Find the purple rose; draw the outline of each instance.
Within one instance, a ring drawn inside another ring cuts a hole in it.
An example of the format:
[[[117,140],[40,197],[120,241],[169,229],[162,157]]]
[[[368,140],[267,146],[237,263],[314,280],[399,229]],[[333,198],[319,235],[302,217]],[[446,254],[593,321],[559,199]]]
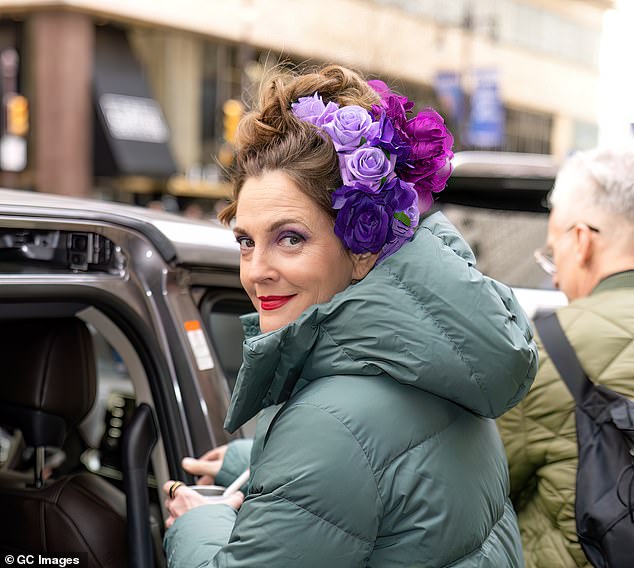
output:
[[[408,227],[395,218],[394,218],[388,234],[387,240],[385,244],[382,248],[379,256],[377,260],[377,263],[399,250],[406,242],[410,241],[414,234],[415,229]],[[415,205],[414,209],[418,212],[418,209]]]
[[[391,220],[390,212],[381,196],[376,194],[370,194],[343,186],[333,193],[333,207],[339,210],[335,223],[334,231],[348,249],[355,254],[366,252],[378,253],[385,243]]]
[[[325,123],[330,121],[335,112],[339,108],[337,104],[330,102],[325,106],[322,98],[317,91],[312,97],[300,97],[297,102],[291,104],[292,111],[295,116],[300,119],[320,127]]]
[[[338,152],[354,150],[361,145],[369,130],[372,124],[372,117],[366,109],[356,105],[350,105],[339,108],[332,116],[331,120],[323,125],[323,128],[331,138],[335,147]]]
[[[402,130],[397,130],[388,116],[384,108],[374,105],[373,110],[378,117],[378,121],[373,122],[368,132],[367,141],[370,146],[378,146],[386,150],[392,155],[397,156],[397,161],[401,158],[407,158],[410,151],[407,140],[403,135]]]
[[[410,144],[409,137],[405,130],[407,122],[407,114],[414,104],[411,103],[404,105],[402,100],[408,100],[394,95],[390,95],[382,102],[382,106],[374,105],[372,109],[375,116],[380,118],[384,112],[393,132],[392,137],[389,143],[391,150],[397,157],[397,162],[400,163],[407,159],[410,153]]]
[[[374,146],[380,146],[385,147],[391,144],[395,131],[391,121],[387,117],[385,110],[375,105],[372,110],[378,110],[378,121],[373,122],[371,126],[368,130],[367,140],[369,145]]]
[[[380,148],[368,146],[364,146],[350,153],[340,154],[340,162],[342,179],[345,186],[351,186],[356,183],[365,186],[374,192],[378,191],[383,181],[391,177],[393,174],[396,158],[388,155]]]
[[[382,189],[381,193],[384,197],[388,211],[392,211],[392,217],[385,244],[382,248],[377,263],[400,249],[403,244],[411,240],[419,223],[420,216],[418,195],[412,184],[403,181],[395,176],[391,181],[387,182]]]
[[[381,252],[377,260],[377,264],[387,257],[398,251],[410,238],[404,238],[394,235],[392,235],[381,250]]]
[[[389,208],[394,211],[393,220],[391,227],[393,232],[398,235],[409,239],[414,234],[414,230],[419,224],[418,196],[411,183],[405,182],[397,177],[395,177],[384,185],[382,192],[385,194],[385,201]]]

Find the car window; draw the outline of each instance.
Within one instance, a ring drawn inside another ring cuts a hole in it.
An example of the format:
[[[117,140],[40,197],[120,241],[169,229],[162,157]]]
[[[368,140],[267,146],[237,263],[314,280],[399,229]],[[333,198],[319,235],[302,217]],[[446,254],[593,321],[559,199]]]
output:
[[[206,330],[213,346],[221,368],[226,378],[230,390],[233,391],[238,372],[242,362],[242,347],[244,336],[240,316],[247,313],[253,312],[253,307],[248,298],[230,294],[208,294],[201,306],[201,312]]]
[[[102,476],[115,480],[122,480],[122,469],[120,447],[122,434],[135,409],[136,403],[134,388],[125,363],[117,351],[94,326],[89,325],[95,352],[97,371],[97,396],[92,410],[79,426],[82,437],[86,442],[88,448],[82,455],[82,462],[86,468]]]
[[[437,204],[466,239],[476,256],[477,268],[485,274],[508,285],[518,288],[549,292],[553,289],[552,280],[536,265],[533,252],[545,245],[549,210],[548,195],[553,186],[558,166],[556,159],[549,155],[508,152],[462,151],[456,153],[452,161],[453,169],[445,190],[437,195]]]
[[[534,250],[544,246],[547,233],[547,216],[541,213],[492,209],[449,204],[445,204],[442,208],[443,212],[458,229],[470,245],[476,257],[478,269],[485,274],[508,285],[517,287],[547,289],[552,288],[552,281],[535,262],[533,256]]]

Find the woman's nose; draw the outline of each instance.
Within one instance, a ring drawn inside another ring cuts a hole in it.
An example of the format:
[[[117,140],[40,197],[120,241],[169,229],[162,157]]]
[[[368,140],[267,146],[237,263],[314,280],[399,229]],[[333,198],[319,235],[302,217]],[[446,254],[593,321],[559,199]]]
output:
[[[274,265],[274,259],[272,256],[270,251],[264,247],[259,247],[255,246],[246,267],[249,279],[254,282],[261,282],[267,280],[271,280],[275,279],[277,272]]]

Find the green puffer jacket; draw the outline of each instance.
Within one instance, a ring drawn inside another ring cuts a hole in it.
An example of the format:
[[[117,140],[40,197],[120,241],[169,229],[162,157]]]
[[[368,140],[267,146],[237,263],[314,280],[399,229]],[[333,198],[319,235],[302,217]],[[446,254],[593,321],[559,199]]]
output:
[[[510,290],[476,272],[471,251],[441,214],[435,214],[422,223],[414,239],[373,269],[364,280],[336,295],[330,302],[312,306],[285,328],[246,339],[243,360],[225,427],[231,432],[260,412],[251,457],[251,476],[247,496],[238,514],[225,504],[199,507],[178,518],[164,538],[170,568],[196,566],[298,568],[407,567],[503,568],[524,566],[517,523],[509,498],[508,472],[503,447],[493,420],[520,400],[528,390],[536,372],[536,352],[528,322]]]
[[[527,396],[518,406],[497,421],[504,441],[510,466],[512,498],[518,513],[527,568],[573,568],[589,565],[577,541],[574,515],[576,471],[578,459],[573,398],[538,339],[540,366],[535,383]],[[558,311],[559,320],[591,380],[634,398],[634,271],[611,276],[599,284],[590,296],[575,301]]]

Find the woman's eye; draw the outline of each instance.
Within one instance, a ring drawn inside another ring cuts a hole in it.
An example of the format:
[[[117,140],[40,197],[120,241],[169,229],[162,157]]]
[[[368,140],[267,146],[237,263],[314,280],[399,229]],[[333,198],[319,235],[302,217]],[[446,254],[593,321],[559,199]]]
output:
[[[288,246],[296,246],[302,243],[304,239],[301,235],[295,234],[288,234],[283,236],[280,240],[281,244]]]
[[[251,239],[247,237],[243,236],[238,236],[240,237],[236,237],[236,241],[237,241],[241,249],[245,249],[252,248],[254,245],[254,241]]]

